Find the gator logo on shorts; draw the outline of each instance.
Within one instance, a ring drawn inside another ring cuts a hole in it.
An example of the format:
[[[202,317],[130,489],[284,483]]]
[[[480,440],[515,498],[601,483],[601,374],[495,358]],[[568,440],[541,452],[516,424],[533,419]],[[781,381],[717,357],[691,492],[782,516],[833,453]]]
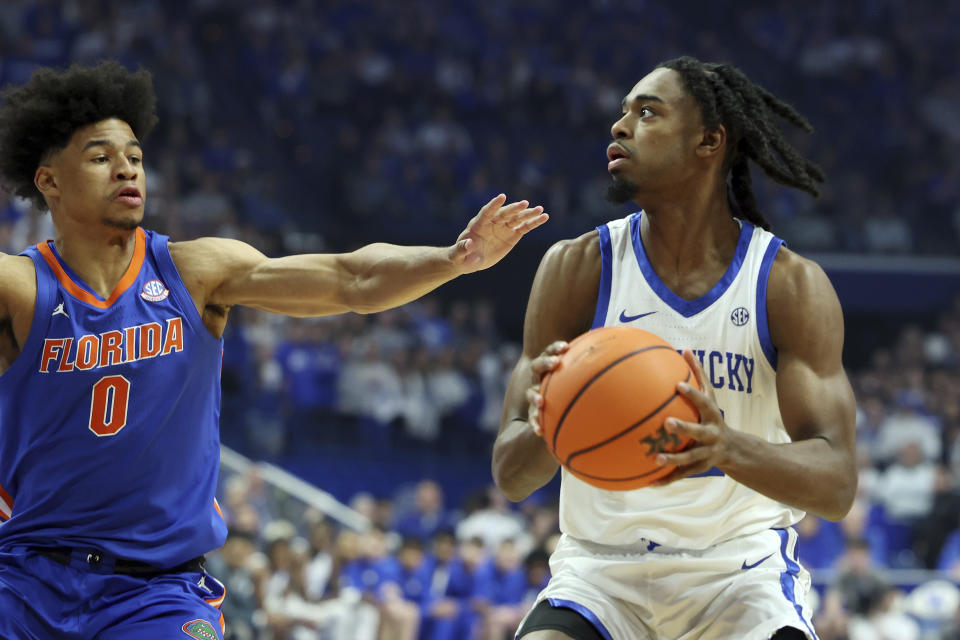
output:
[[[199,619],[185,623],[182,627],[182,631],[189,636],[198,640],[218,640],[219,637],[214,628],[210,623],[205,620]]]

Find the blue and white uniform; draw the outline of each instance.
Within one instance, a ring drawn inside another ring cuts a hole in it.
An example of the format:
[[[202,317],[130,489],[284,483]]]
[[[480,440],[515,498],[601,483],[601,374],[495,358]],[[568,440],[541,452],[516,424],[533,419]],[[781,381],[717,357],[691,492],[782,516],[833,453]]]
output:
[[[809,589],[809,576],[797,561],[795,524],[805,513],[769,498],[714,470],[664,486],[627,491],[608,491],[591,486],[562,469],[560,526],[563,536],[551,560],[552,579],[538,599],[578,610],[607,638],[694,640],[716,638],[766,639],[780,627],[794,626],[815,637],[804,597]],[[776,386],[777,355],[768,331],[766,297],[769,272],[783,241],[743,220],[734,257],[723,276],[706,294],[694,300],[681,299],[661,281],[648,260],[640,234],[641,212],[598,227],[602,264],[599,296],[593,327],[627,325],[649,330],[680,350],[690,348],[699,359],[728,425],[774,443],[791,442],[780,415]]]

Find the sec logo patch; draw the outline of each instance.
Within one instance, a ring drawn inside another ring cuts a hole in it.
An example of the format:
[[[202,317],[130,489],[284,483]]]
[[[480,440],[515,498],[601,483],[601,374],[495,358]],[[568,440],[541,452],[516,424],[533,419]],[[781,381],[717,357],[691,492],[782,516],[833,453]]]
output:
[[[152,302],[159,302],[165,299],[169,296],[169,291],[162,282],[156,279],[152,279],[144,284],[140,296],[145,300]]]

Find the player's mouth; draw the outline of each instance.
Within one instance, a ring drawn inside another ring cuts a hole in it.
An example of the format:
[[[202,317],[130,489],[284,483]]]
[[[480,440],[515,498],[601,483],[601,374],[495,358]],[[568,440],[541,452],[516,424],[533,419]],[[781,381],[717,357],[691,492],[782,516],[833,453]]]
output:
[[[128,186],[120,189],[116,194],[115,199],[130,206],[137,207],[141,206],[143,203],[143,198],[141,192],[136,187]]]
[[[607,149],[608,165],[608,171],[612,171],[619,166],[628,162],[630,158],[630,155],[628,151],[618,143],[614,142],[609,145]]]

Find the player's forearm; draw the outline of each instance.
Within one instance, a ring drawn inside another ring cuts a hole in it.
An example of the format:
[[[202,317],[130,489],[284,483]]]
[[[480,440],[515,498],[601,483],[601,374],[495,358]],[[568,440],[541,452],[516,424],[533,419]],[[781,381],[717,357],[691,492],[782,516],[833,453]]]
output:
[[[783,444],[775,444],[741,433],[735,445],[730,450],[727,460],[719,467],[731,478],[778,501],[832,521],[842,519],[852,506],[857,486],[857,476],[855,462],[847,451],[824,438],[814,438]]]
[[[381,243],[366,246],[342,257],[341,263],[349,275],[344,285],[343,300],[350,310],[360,313],[374,313],[405,304],[422,296],[458,276],[461,272],[450,259],[450,248],[401,246]]]
[[[492,474],[497,485],[509,499],[516,502],[522,500],[551,480],[555,474],[559,465],[549,452],[542,438],[535,434],[527,422],[520,419],[514,419],[504,426],[493,447],[492,462]]]

